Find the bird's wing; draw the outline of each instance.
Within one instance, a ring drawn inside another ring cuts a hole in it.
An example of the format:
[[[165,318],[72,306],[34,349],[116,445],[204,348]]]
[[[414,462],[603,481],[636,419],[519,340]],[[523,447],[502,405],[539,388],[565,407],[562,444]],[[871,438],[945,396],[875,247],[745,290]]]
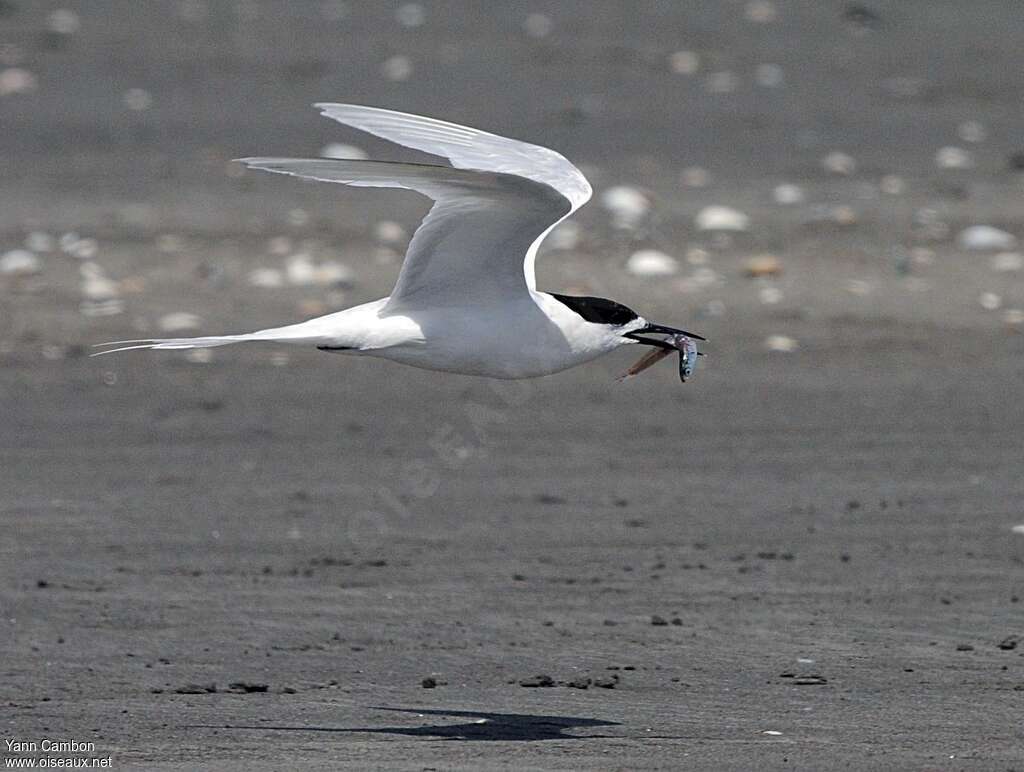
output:
[[[407,147],[446,158],[457,168],[495,172],[519,176],[552,187],[568,199],[573,211],[588,201],[592,193],[591,186],[579,169],[558,153],[548,148],[492,134],[472,128],[436,119],[378,108],[346,104],[320,103],[315,105],[324,115],[344,124]]]
[[[404,188],[424,194],[435,202],[411,240],[399,278],[385,310],[397,311],[419,307],[489,305],[532,288],[532,259],[529,274],[524,271],[524,255],[532,254],[541,237],[572,210],[568,199],[546,184],[509,173],[393,162],[319,159],[247,158],[239,160],[249,167],[314,180],[358,186]]]

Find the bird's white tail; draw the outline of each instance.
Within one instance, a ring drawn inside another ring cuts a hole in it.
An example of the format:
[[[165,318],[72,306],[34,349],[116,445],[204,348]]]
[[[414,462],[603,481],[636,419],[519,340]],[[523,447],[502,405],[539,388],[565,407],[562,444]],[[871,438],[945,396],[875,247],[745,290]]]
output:
[[[188,338],[171,338],[127,340],[107,342],[95,345],[99,347],[112,346],[116,347],[97,352],[91,355],[95,356],[139,349],[170,350],[179,350],[216,347],[244,341],[259,339],[248,335],[228,335],[224,336],[208,336]]]
[[[217,347],[241,342],[254,341],[319,344],[324,342],[324,336],[317,333],[306,323],[242,334],[175,338],[160,338],[114,341],[95,345],[99,347],[114,346],[92,354],[94,356],[141,349],[162,350],[180,350]]]

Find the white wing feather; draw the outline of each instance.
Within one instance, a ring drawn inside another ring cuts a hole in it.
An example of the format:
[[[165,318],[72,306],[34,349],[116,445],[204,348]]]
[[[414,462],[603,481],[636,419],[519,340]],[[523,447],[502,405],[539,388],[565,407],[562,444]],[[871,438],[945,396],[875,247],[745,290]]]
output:
[[[570,203],[548,185],[508,173],[475,171],[439,166],[387,162],[320,159],[248,158],[239,160],[252,168],[320,181],[370,187],[388,187],[414,190],[436,201],[410,242],[401,273],[386,309],[392,311],[417,307],[491,305],[532,289],[532,272],[524,272],[524,256],[531,254],[542,236],[558,221],[570,212]]]
[[[552,187],[568,199],[574,211],[588,201],[592,194],[591,186],[579,169],[558,153],[548,148],[500,136],[441,120],[378,108],[346,104],[320,103],[315,105],[322,114],[339,122],[401,145],[446,158],[457,168],[490,171],[520,176]]]

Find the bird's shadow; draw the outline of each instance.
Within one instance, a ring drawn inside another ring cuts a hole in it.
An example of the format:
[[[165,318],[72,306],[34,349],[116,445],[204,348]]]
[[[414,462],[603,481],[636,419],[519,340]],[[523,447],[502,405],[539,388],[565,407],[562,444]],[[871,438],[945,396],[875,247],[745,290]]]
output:
[[[589,727],[618,726],[618,722],[579,717],[495,713],[471,711],[381,707],[373,706],[373,710],[403,713],[425,716],[443,716],[475,719],[467,722],[448,724],[430,724],[413,727],[402,726],[350,727],[251,725],[192,725],[192,728],[305,732],[390,734],[414,737],[425,737],[464,741],[506,741],[577,740],[602,738],[608,735],[595,734],[579,735],[565,733],[569,729]]]

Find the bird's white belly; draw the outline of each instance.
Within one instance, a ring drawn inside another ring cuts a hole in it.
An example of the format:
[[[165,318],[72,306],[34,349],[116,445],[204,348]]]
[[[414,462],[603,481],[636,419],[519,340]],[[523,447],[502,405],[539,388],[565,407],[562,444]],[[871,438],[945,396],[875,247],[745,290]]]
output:
[[[420,339],[363,353],[421,368],[447,372],[505,379],[531,378],[551,374],[589,361],[617,347],[606,341],[569,340],[558,325],[531,303],[528,307],[518,303],[508,308],[453,309],[416,317],[421,333]]]

